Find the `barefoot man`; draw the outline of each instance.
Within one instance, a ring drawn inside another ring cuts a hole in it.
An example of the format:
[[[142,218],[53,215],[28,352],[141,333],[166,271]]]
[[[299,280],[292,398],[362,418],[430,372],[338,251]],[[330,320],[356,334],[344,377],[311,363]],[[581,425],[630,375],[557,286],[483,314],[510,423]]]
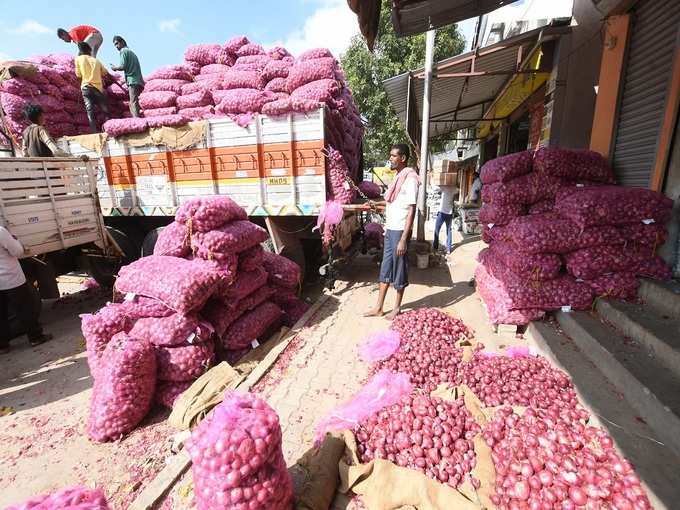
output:
[[[391,283],[397,293],[395,304],[387,319],[393,320],[399,313],[405,288],[408,284],[408,269],[407,250],[414,220],[417,197],[420,180],[418,174],[414,169],[407,166],[410,154],[409,146],[405,144],[397,144],[392,146],[390,153],[390,167],[397,172],[392,182],[385,193],[385,201],[375,204],[375,209],[386,210],[386,227],[383,258],[380,270],[379,280],[380,284],[377,307],[364,315],[367,317],[383,315],[383,306],[388,288]]]

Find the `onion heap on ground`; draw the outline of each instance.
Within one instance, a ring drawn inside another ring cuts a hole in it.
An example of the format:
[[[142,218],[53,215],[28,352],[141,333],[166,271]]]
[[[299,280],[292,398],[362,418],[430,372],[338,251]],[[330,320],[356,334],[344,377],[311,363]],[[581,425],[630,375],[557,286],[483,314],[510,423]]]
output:
[[[490,160],[481,169],[483,207],[479,219],[484,223],[482,237],[490,245],[480,253],[478,266],[475,273],[478,291],[494,324],[523,324],[542,317],[546,311],[569,307],[573,309],[588,309],[594,297],[636,298],[639,276],[667,279],[671,271],[655,251],[666,239],[665,223],[670,219],[672,200],[650,190],[613,185],[613,174],[605,159],[595,152],[543,147],[534,153],[526,151]]]
[[[175,222],[161,231],[152,255],[121,268],[114,289],[126,299],[121,303],[109,304],[97,313],[82,315],[82,328],[86,341],[89,365],[95,381],[88,430],[91,437],[98,441],[114,440],[133,429],[149,411],[153,398],[169,408],[183,391],[219,359],[234,363],[272,334],[282,323],[293,324],[308,307],[297,295],[301,276],[298,265],[281,256],[264,252],[261,243],[269,237],[264,229],[248,221],[245,211],[228,197],[197,197],[178,208]]]

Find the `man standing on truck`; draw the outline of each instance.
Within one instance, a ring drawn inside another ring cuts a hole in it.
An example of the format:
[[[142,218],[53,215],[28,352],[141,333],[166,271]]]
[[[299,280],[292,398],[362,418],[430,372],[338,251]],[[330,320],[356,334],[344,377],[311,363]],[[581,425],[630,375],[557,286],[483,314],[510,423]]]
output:
[[[0,226],[0,354],[7,354],[10,350],[10,336],[9,311],[8,306],[10,301],[32,346],[37,346],[51,339],[52,335],[43,333],[42,327],[39,322],[40,309],[36,307],[27,281],[20,264],[18,258],[24,254],[24,248],[18,240],[5,228]]]
[[[104,92],[103,79],[103,75],[106,71],[101,63],[95,58],[91,56],[91,49],[87,43],[81,42],[78,43],[79,51],[79,55],[75,60],[75,72],[77,77],[81,79],[81,90],[83,97],[90,127],[92,133],[98,133],[98,129],[96,119],[96,111],[97,107],[101,109],[108,120],[109,116],[108,100]]]
[[[395,288],[397,294],[393,310],[388,314],[388,319],[392,320],[399,314],[405,289],[408,284],[408,245],[414,221],[418,190],[420,179],[416,170],[407,166],[410,155],[409,147],[405,144],[396,144],[391,147],[389,164],[391,169],[396,170],[396,174],[385,194],[385,201],[371,205],[379,210],[385,209],[386,215],[386,227],[383,256],[379,279],[380,284],[378,302],[375,308],[363,315],[367,317],[382,316],[385,297],[390,284]]]
[[[87,43],[91,47],[92,56],[96,57],[99,49],[103,42],[103,37],[100,31],[94,27],[87,25],[80,25],[72,28],[68,31],[62,28],[57,29],[57,33],[58,37],[68,44],[72,42],[76,44],[83,42]]]
[[[127,45],[126,41],[121,36],[115,35],[112,42],[120,54],[120,62],[119,66],[110,65],[113,71],[123,71],[129,91],[129,105],[130,111],[133,117],[141,117],[141,112],[139,102],[139,96],[145,87],[140,64],[137,56]]]
[[[22,139],[22,153],[24,157],[66,157],[69,155],[58,148],[56,144],[43,125],[44,117],[42,108],[38,105],[28,104],[24,109],[24,114],[31,123],[23,132]]]

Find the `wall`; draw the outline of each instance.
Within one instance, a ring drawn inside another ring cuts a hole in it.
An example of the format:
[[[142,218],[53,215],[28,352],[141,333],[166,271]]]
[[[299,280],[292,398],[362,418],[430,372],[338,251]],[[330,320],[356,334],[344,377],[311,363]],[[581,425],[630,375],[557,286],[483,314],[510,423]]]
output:
[[[562,105],[558,111],[554,110],[551,130],[556,136],[556,143],[561,146],[572,148],[588,148],[590,143],[590,135],[596,100],[595,86],[598,84],[602,53],[602,15],[593,5],[591,0],[575,0],[573,10],[572,33],[569,37],[562,37],[558,54],[559,78],[559,92]]]
[[[680,258],[679,254],[680,250],[680,183],[680,126],[676,125],[674,138],[669,160],[664,188],[664,194],[675,201],[673,218],[668,226],[669,237],[666,243],[660,248],[659,253],[668,263],[675,267],[675,275],[680,277]]]

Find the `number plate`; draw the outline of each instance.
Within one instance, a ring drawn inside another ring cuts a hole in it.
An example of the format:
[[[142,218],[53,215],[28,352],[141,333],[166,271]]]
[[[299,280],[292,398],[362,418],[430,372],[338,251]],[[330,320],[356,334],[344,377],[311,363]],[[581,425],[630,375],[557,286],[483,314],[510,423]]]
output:
[[[283,177],[268,177],[267,180],[267,184],[270,185],[287,185],[291,184],[291,177],[289,176],[285,176]]]

